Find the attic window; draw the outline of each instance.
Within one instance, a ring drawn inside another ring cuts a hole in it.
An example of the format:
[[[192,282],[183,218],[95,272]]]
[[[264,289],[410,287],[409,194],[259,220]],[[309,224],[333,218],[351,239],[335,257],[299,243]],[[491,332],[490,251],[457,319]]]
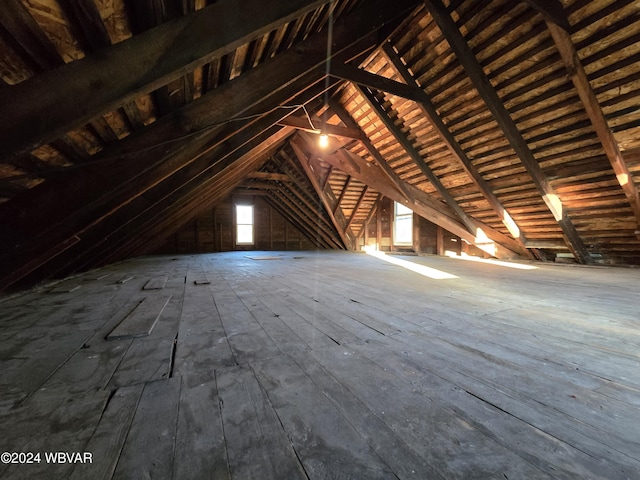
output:
[[[394,245],[406,246],[407,245],[412,245],[413,241],[413,211],[400,203],[394,202],[395,206],[394,213]]]
[[[254,245],[254,214],[252,205],[236,205],[236,245]]]

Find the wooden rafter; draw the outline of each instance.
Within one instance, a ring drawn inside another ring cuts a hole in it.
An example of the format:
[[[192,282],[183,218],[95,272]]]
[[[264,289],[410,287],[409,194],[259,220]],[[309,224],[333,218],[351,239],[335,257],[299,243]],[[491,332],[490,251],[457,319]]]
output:
[[[325,0],[293,0],[285,2],[270,2],[268,6],[261,0],[248,0],[239,11],[233,2],[218,2],[184,17],[163,24],[146,32],[102,50],[100,57],[90,57],[66,64],[57,69],[45,72],[14,87],[9,95],[0,90],[0,102],[3,106],[0,128],[0,156],[34,147],[82,125],[96,116],[119,107],[142,93],[148,93],[182,76],[184,71],[203,65],[218,56],[231,52],[252,38],[256,38],[322,5]]]
[[[321,200],[317,196],[310,192],[308,186],[293,175],[291,169],[298,170],[293,159],[286,155],[281,150],[280,155],[284,158],[284,162],[279,163],[279,169],[290,173],[294,186],[291,190],[301,203],[305,205],[312,214],[319,227],[325,232],[330,233],[329,237],[333,238],[334,245],[331,248],[340,248],[341,243],[333,226],[327,215],[323,213]],[[303,170],[302,175],[306,176]],[[316,199],[316,203],[311,203]]]
[[[426,6],[476,89],[492,113],[494,118],[525,168],[528,172],[547,206],[562,230],[568,246],[573,253],[577,261],[581,263],[592,263],[591,256],[557,194],[556,194],[516,125],[481,66],[444,5],[440,0],[423,0]]]
[[[304,151],[304,144],[298,137],[291,139],[291,145],[301,165],[305,171],[332,222],[342,241],[348,250],[355,250],[355,245],[354,236],[350,229],[346,227],[346,220],[341,210],[336,208],[337,200],[329,186],[322,188],[321,183],[317,174],[312,165],[311,160]]]
[[[23,53],[22,57],[26,60],[30,67],[37,71],[44,71],[64,65],[64,61],[49,38],[45,35],[31,16],[21,0],[5,0],[0,3],[0,26],[10,34],[14,49]],[[10,89],[5,89],[0,97],[0,105],[3,105],[3,114],[0,119],[6,114],[3,99],[4,95],[8,94]],[[25,128],[31,128],[28,123]]]
[[[546,22],[550,22],[566,31],[569,31],[571,27],[562,5],[558,0],[524,0],[525,3],[540,13],[544,17]]]
[[[112,44],[111,39],[102,19],[99,11],[95,3],[91,1],[77,0],[57,0],[63,10],[66,18],[70,21],[71,26],[85,51],[94,51]]]
[[[348,191],[352,178],[350,175],[348,175],[344,185],[337,200],[335,207],[334,212],[340,207],[343,200]]]
[[[185,172],[218,151],[226,145],[230,137],[246,135],[250,126],[260,120],[275,124],[289,112],[274,111],[273,107],[294,99],[296,92],[304,92],[323,78],[326,58],[326,36],[319,34],[308,38],[293,51],[288,51],[264,63],[186,106],[174,115],[163,118],[138,133],[119,142],[110,150],[112,157],[106,152],[85,167],[66,175],[61,181],[69,184],[69,188],[61,188],[61,183],[47,182],[31,190],[17,204],[10,201],[0,205],[0,217],[14,226],[1,233],[0,244],[5,246],[2,257],[3,275],[10,274],[24,256],[31,256],[37,250],[40,264],[35,266],[45,275],[49,268],[44,265],[56,255],[57,246],[82,232],[83,241],[73,249],[76,253],[92,249],[95,242],[99,243],[104,236],[99,234],[115,218],[127,221],[145,204],[146,192],[170,178],[183,193],[189,185],[182,176],[173,178],[178,171]],[[398,23],[394,21],[416,5],[413,1],[402,2],[406,10],[398,9],[397,3],[389,0],[379,0],[356,10],[334,27],[334,51],[338,59],[343,62],[377,46]],[[203,128],[216,122],[215,117],[227,120],[235,115],[265,112],[271,113],[242,124]],[[141,249],[143,239],[102,258],[108,260]],[[22,213],[31,204],[40,205],[32,211],[40,213],[42,222],[32,218],[26,219]],[[126,151],[139,153],[123,162],[117,158]],[[159,152],[149,148],[159,141],[164,144]],[[228,102],[229,95],[236,97],[239,102]],[[203,129],[193,135],[193,126]],[[380,18],[380,11],[387,12]]]
[[[347,223],[347,227],[350,227],[354,220],[368,191],[369,187],[365,185],[354,207],[351,215]]]
[[[383,47],[384,53],[407,84],[416,88],[419,101],[416,102],[422,113],[428,120],[435,130],[454,158],[458,160],[460,164],[508,230],[511,235],[522,247],[521,251],[526,255],[531,256],[526,249],[526,237],[520,228],[494,193],[489,185],[475,167],[451,132],[444,123],[428,95],[419,87],[414,77],[402,62],[390,43],[386,43]]]
[[[363,235],[371,220],[376,213],[379,203],[383,195],[378,192],[376,198],[374,201],[372,207],[367,216],[362,226],[357,235],[357,238],[360,239]],[[366,241],[365,244],[366,246]]]
[[[478,238],[485,235],[497,242],[505,242],[505,237],[498,232],[485,226],[481,226],[478,221],[470,216],[464,211],[435,174],[427,164],[418,151],[402,131],[393,121],[380,103],[375,97],[372,92],[365,87],[356,87],[362,96],[364,96],[369,104],[386,127],[392,134],[407,153],[418,166],[427,179],[428,179],[445,201],[445,202],[456,214],[472,235]],[[512,249],[526,256],[530,256],[527,250],[518,239],[514,239],[510,244]],[[513,244],[518,246],[515,250]]]
[[[406,202],[411,200],[411,194],[405,187],[403,182],[388,164],[384,158],[368,138],[363,131],[364,138],[360,140],[362,144],[380,167],[383,173],[392,183],[405,198]],[[357,129],[361,129],[344,108],[336,101],[331,98],[329,105],[332,110],[348,128]]]
[[[427,194],[415,187],[407,184],[404,186],[412,193],[412,200],[407,202],[388,178],[382,174],[381,168],[375,164],[370,163],[345,149],[341,149],[336,152],[323,155],[322,159],[336,168],[348,174],[383,195],[397,202],[402,203],[422,217],[443,228],[499,258],[513,258],[517,256],[517,244],[509,237],[500,233],[477,221],[477,226],[482,228],[488,237],[477,237],[469,232],[467,228],[461,223],[454,212],[445,204],[432,198]]]
[[[290,193],[283,191],[271,191],[272,205],[277,205],[277,210],[289,221],[298,227],[309,239],[315,243],[317,242],[324,247],[335,248],[342,248],[338,239],[334,239],[327,231],[311,220],[306,212],[302,210]]]
[[[476,225],[461,207],[430,168],[417,150],[402,131],[393,121],[370,89],[354,84],[355,88],[366,101],[376,114],[379,119],[391,133],[404,150],[418,166],[423,174],[435,188],[448,206],[454,211],[460,220],[468,229],[470,233],[474,233]]]
[[[334,125],[318,123],[310,124],[308,118],[302,117],[288,116],[280,122],[281,125],[286,126],[291,126],[298,129],[314,133],[319,133],[320,131],[325,134],[360,140],[363,139],[363,134],[361,130],[357,129],[351,129]]]
[[[419,89],[416,89],[414,85],[402,83],[388,78],[373,74],[349,64],[340,64],[333,62],[331,68],[330,75],[345,80],[361,85],[392,94],[399,97],[415,101],[419,103],[424,99],[424,92],[420,93]]]
[[[567,30],[546,19],[546,23],[564,64],[581,100],[587,114],[591,122],[619,183],[627,199],[636,218],[637,225],[635,234],[640,237],[640,196],[634,183],[632,175],[623,157],[618,144],[605,117],[603,110],[590,83],[584,68],[576,50],[570,35]],[[563,13],[562,5],[557,1],[544,2],[554,5]]]

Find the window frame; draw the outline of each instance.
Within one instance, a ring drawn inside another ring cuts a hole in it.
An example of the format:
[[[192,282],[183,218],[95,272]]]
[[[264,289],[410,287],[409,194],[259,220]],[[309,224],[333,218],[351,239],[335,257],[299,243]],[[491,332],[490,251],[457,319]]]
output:
[[[414,238],[413,226],[413,218],[414,212],[409,208],[402,204],[394,201],[393,214],[393,246],[412,246]],[[410,223],[408,233],[408,240],[398,240],[398,226],[399,220]],[[398,206],[408,210],[408,212],[398,213]]]
[[[235,228],[235,246],[250,246],[255,245],[255,210],[254,205],[240,203],[236,203],[235,206],[234,218]],[[250,225],[251,229],[251,241],[240,241],[240,227],[245,227]],[[250,209],[251,215],[251,219],[250,223],[240,223],[240,208],[246,208]]]

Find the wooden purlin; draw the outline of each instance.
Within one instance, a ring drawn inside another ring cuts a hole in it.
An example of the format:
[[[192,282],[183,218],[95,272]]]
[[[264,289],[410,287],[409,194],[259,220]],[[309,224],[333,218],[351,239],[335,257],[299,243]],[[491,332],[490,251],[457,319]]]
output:
[[[472,82],[474,86],[481,96],[512,147],[534,182],[544,201],[562,230],[568,246],[573,253],[576,260],[580,263],[588,264],[593,262],[591,256],[561,201],[549,182],[503,103],[484,72],[481,66],[444,5],[440,0],[424,0],[425,5]]]

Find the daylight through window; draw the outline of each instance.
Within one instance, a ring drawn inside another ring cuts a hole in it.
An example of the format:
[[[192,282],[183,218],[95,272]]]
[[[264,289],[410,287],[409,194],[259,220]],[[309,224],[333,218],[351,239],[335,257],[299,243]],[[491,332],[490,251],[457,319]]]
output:
[[[249,205],[236,205],[236,244],[249,245],[254,243],[254,223],[253,206]]]
[[[394,217],[394,245],[412,245],[413,239],[413,211],[400,203],[394,202],[395,206]]]

